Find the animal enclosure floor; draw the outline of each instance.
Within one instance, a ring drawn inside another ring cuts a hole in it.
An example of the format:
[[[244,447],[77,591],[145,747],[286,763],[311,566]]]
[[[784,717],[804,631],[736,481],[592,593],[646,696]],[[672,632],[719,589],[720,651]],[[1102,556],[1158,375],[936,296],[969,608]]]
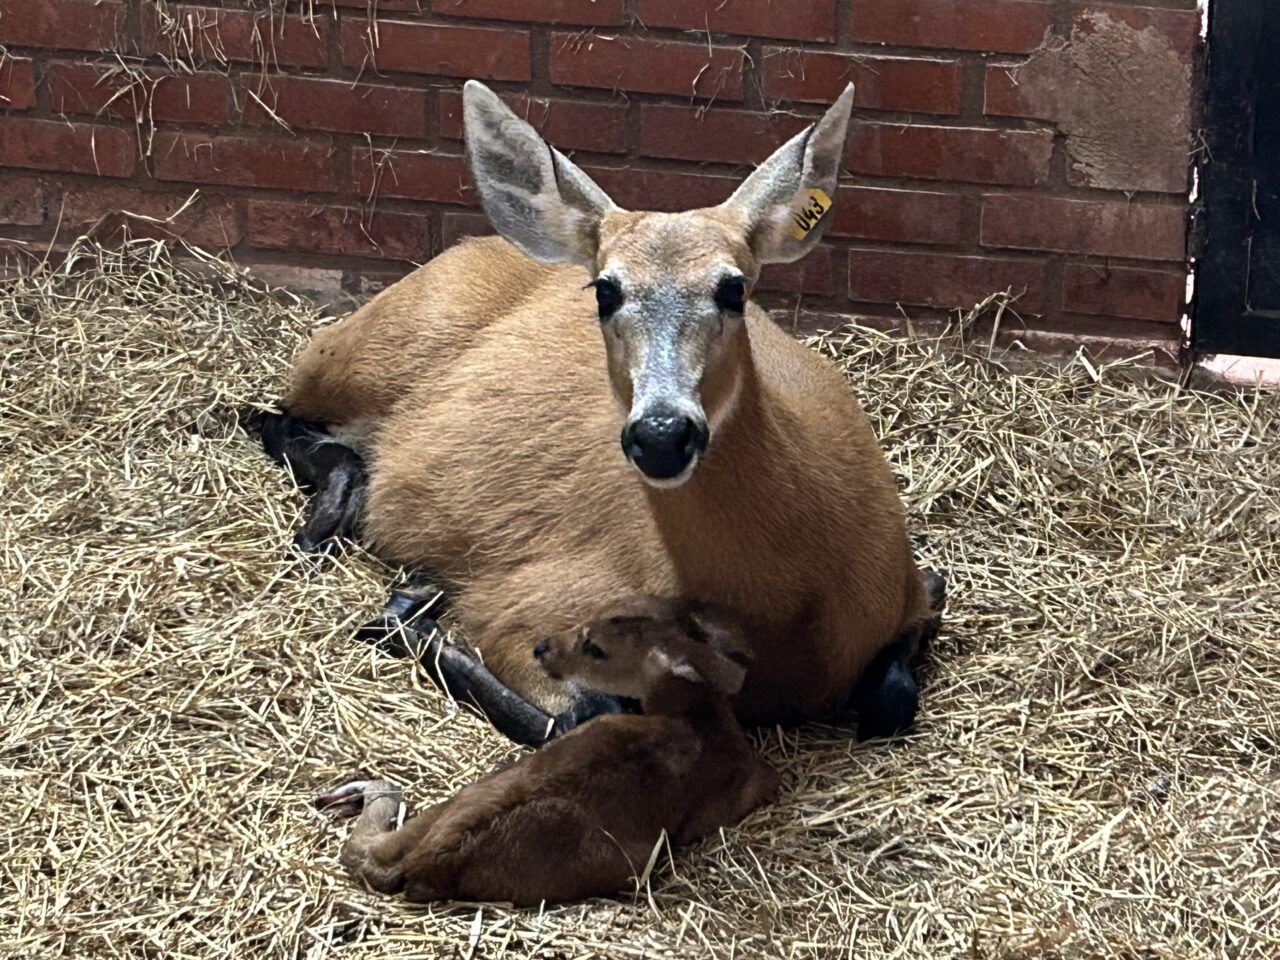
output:
[[[405,663],[385,660],[348,638],[381,601],[393,572],[362,552],[316,561],[288,553],[304,499],[239,426],[238,410],[278,396],[289,357],[322,318],[309,304],[259,294],[215,261],[189,274],[158,244],[136,242],[118,254],[83,248],[72,270],[44,271],[0,284],[0,957],[202,958],[439,957],[1263,958],[1280,956],[1280,590],[1280,394],[1195,392],[1124,366],[1006,369],[980,345],[897,340],[854,329],[818,345],[842,363],[892,456],[923,562],[948,572],[950,604],[942,636],[929,654],[918,733],[891,744],[858,744],[834,727],[760,731],[755,740],[784,778],[782,801],[670,861],[664,853],[634,897],[537,911],[469,904],[419,908],[357,890],[335,863],[345,829],[311,810],[314,793],[363,773],[405,782],[411,802],[438,800],[515,752]]]

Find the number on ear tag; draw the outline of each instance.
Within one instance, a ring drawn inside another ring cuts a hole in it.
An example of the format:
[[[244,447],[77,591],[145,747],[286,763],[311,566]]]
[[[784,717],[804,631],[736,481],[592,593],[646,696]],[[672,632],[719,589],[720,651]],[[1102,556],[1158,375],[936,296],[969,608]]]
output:
[[[820,188],[808,188],[800,192],[792,206],[791,213],[793,222],[792,233],[797,240],[803,240],[821,220],[832,207],[831,198]]]

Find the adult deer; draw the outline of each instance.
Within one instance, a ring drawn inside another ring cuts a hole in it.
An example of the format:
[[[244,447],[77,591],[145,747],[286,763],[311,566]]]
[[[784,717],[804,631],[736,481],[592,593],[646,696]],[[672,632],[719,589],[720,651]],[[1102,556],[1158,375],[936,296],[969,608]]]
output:
[[[781,147],[720,206],[672,214],[620,210],[592,180],[477,81],[463,91],[467,157],[481,204],[500,237],[465,241],[401,280],[347,318],[318,332],[296,362],[284,408],[263,425],[267,447],[319,490],[301,545],[348,531],[361,514],[364,538],[389,561],[431,571],[447,586],[465,635],[484,657],[434,639],[423,658],[456,696],[474,701],[502,731],[531,744],[621,703],[549,678],[528,653],[536,643],[612,599],[638,594],[677,597],[740,611],[755,641],[756,659],[735,707],[744,723],[826,717],[853,707],[863,736],[893,733],[912,724],[919,695],[907,661],[939,618],[941,579],[925,584],[913,561],[894,480],[867,420],[835,367],[779,329],[749,297],[762,265],[805,256],[822,235],[837,187],[853,93],[850,85],[820,120]]]

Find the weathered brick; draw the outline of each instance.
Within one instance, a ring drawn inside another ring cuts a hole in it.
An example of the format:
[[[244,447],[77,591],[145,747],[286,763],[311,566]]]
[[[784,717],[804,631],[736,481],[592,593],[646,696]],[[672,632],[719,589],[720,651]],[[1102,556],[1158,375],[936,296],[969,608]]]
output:
[[[1073,15],[1073,23],[1087,30],[1091,28],[1092,17],[1097,14],[1104,14],[1112,20],[1125,23],[1139,31],[1151,29],[1164,36],[1180,55],[1189,58],[1200,46],[1200,14],[1196,9],[1172,10],[1147,7],[1089,3],[1077,5]]]
[[[643,39],[627,36],[608,36],[555,33],[551,40],[551,80],[557,84],[736,101],[742,99],[742,71],[745,53],[743,48]]]
[[[761,291],[808,294],[820,296],[830,296],[836,293],[834,273],[834,254],[831,248],[820,245],[805,257],[795,262],[770,264],[762,270],[758,286]]]
[[[982,215],[981,243],[990,247],[1052,251],[1149,260],[1179,261],[1185,257],[1185,212],[1183,206],[1085,200],[1071,200],[1051,197],[1002,195],[985,197]]]
[[[438,14],[479,18],[560,24],[611,26],[623,24],[624,15],[624,0],[434,0],[433,11]]]
[[[0,177],[0,224],[11,226],[39,226],[45,222],[45,193],[43,184],[35,177],[6,174]]]
[[[81,173],[110,177],[128,177],[133,173],[136,163],[136,151],[132,131],[111,127],[10,117],[0,124],[0,165],[32,169]]]
[[[1053,8],[1051,3],[1022,0],[853,0],[852,29],[854,39],[864,42],[877,42],[898,46],[929,47],[990,52],[1024,53],[1033,50],[1043,42],[1052,22]]]
[[[1186,271],[1161,271],[1114,267],[1107,264],[1067,264],[1063,271],[1063,309],[1067,312],[1089,315],[1108,316],[1175,323],[1179,321],[1183,312],[1186,287]]]
[[[580,150],[608,153],[626,152],[626,106],[621,104],[536,98],[521,94],[503,94],[503,100],[520,116],[529,122],[552,144],[562,150]],[[443,90],[438,97],[441,136],[461,141],[463,134],[462,99],[460,92]]]
[[[276,75],[263,81],[258,77],[242,77],[240,95],[245,105],[245,119],[252,123],[277,126],[281,120],[291,128],[411,138],[425,138],[428,130],[429,94],[424,90],[401,88],[378,84],[352,84],[348,81]]]
[[[366,20],[343,20],[341,34],[343,63],[350,66],[362,66],[368,61],[379,71],[420,73],[480,79],[526,81],[531,77],[530,42],[527,31],[510,29],[388,21],[379,21],[377,25],[377,45],[375,50]]]
[[[72,187],[64,191],[61,198],[60,215],[63,226],[73,231],[82,232],[93,226],[100,237],[104,229],[115,230],[125,225],[132,236],[167,238],[179,237],[194,245],[208,248],[233,246],[244,236],[244,225],[238,200],[202,195],[191,200],[190,194],[148,192],[125,186],[94,184]]]
[[[466,237],[491,235],[495,232],[488,220],[483,214],[455,212],[446,212],[443,217],[442,226],[442,238],[443,248],[447,249]]]
[[[593,167],[584,168],[589,176],[608,193],[615,203],[626,209],[673,212],[717,205],[728,198],[741,181],[737,178],[668,171],[645,170],[628,167],[616,168]]]
[[[856,250],[849,254],[849,295],[852,300],[882,303],[895,303],[946,308],[968,308],[994,293],[1008,290],[1018,298],[1018,309],[1034,313],[1042,309],[1045,301],[1045,268],[1042,262],[975,256],[957,256],[927,253]]]
[[[334,157],[328,144],[292,140],[161,133],[156,136],[153,151],[155,175],[158,180],[194,182],[281,189],[304,192],[313,191],[328,192],[338,189]]]
[[[35,105],[35,92],[33,64],[32,60],[0,55],[0,110],[27,110]]]
[[[354,151],[352,157],[352,179],[355,189],[364,197],[380,196],[473,205],[477,202],[464,158],[458,155],[413,151],[385,151],[360,148]]]
[[[776,0],[722,0],[709,4],[692,3],[687,0],[639,0],[638,17],[646,27],[681,28],[705,33],[709,31],[770,38],[821,41],[833,41],[836,36],[836,0],[806,0],[802,3],[787,3]]]
[[[252,200],[249,204],[249,237],[251,245],[260,249],[303,251],[335,255],[421,260],[426,258],[430,249],[429,219],[422,215],[284,202]]]
[[[760,63],[763,93],[766,97],[823,103],[834,101],[850,81],[856,83],[855,105],[862,108],[953,115],[960,113],[961,66],[957,61],[935,59],[841,55],[833,53],[801,51],[777,47],[765,47]]]
[[[1046,131],[1018,131],[919,125],[855,124],[846,164],[852,172],[882,176],[1014,185],[1036,185],[1047,182],[1054,135]]]
[[[87,64],[58,63],[48,66],[45,76],[53,111],[60,113],[100,115],[131,119],[141,114],[156,120],[199,123],[215,126],[227,123],[229,82],[225,76],[213,73],[183,74],[164,74],[153,71],[131,77]]]
[[[832,236],[846,236],[872,240],[927,244],[958,244],[963,238],[963,199],[960,195],[906,190],[859,187],[842,187],[837,198],[829,231]]]
[[[120,49],[123,42],[122,33],[126,15],[125,4],[118,2],[89,2],[85,0],[5,0],[0,13],[0,43],[9,46],[83,50],[95,52]]]
[[[343,270],[318,267],[271,263],[250,263],[247,267],[255,279],[271,288],[283,288],[311,299],[318,305],[326,307],[339,303],[344,313],[349,309],[349,303],[343,290]]]
[[[762,162],[780,145],[804,129],[811,121],[782,113],[762,113],[711,106],[705,109],[675,105],[643,104],[641,108],[641,153],[649,157],[745,164]]]
[[[164,16],[152,5],[143,6],[141,20],[144,52],[188,57],[196,60],[227,61],[303,66],[324,66],[327,62],[329,22],[319,17],[308,21],[297,13],[286,14],[186,5],[169,8]]]

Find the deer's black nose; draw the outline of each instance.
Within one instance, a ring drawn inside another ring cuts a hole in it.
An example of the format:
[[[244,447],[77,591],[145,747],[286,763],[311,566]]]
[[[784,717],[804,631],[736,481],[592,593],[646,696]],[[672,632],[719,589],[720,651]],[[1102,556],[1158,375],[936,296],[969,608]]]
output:
[[[662,410],[654,410],[627,424],[622,433],[621,441],[624,452],[634,465],[649,478],[659,480],[671,479],[681,475],[697,455],[705,451],[709,438],[707,427],[688,416]]]

